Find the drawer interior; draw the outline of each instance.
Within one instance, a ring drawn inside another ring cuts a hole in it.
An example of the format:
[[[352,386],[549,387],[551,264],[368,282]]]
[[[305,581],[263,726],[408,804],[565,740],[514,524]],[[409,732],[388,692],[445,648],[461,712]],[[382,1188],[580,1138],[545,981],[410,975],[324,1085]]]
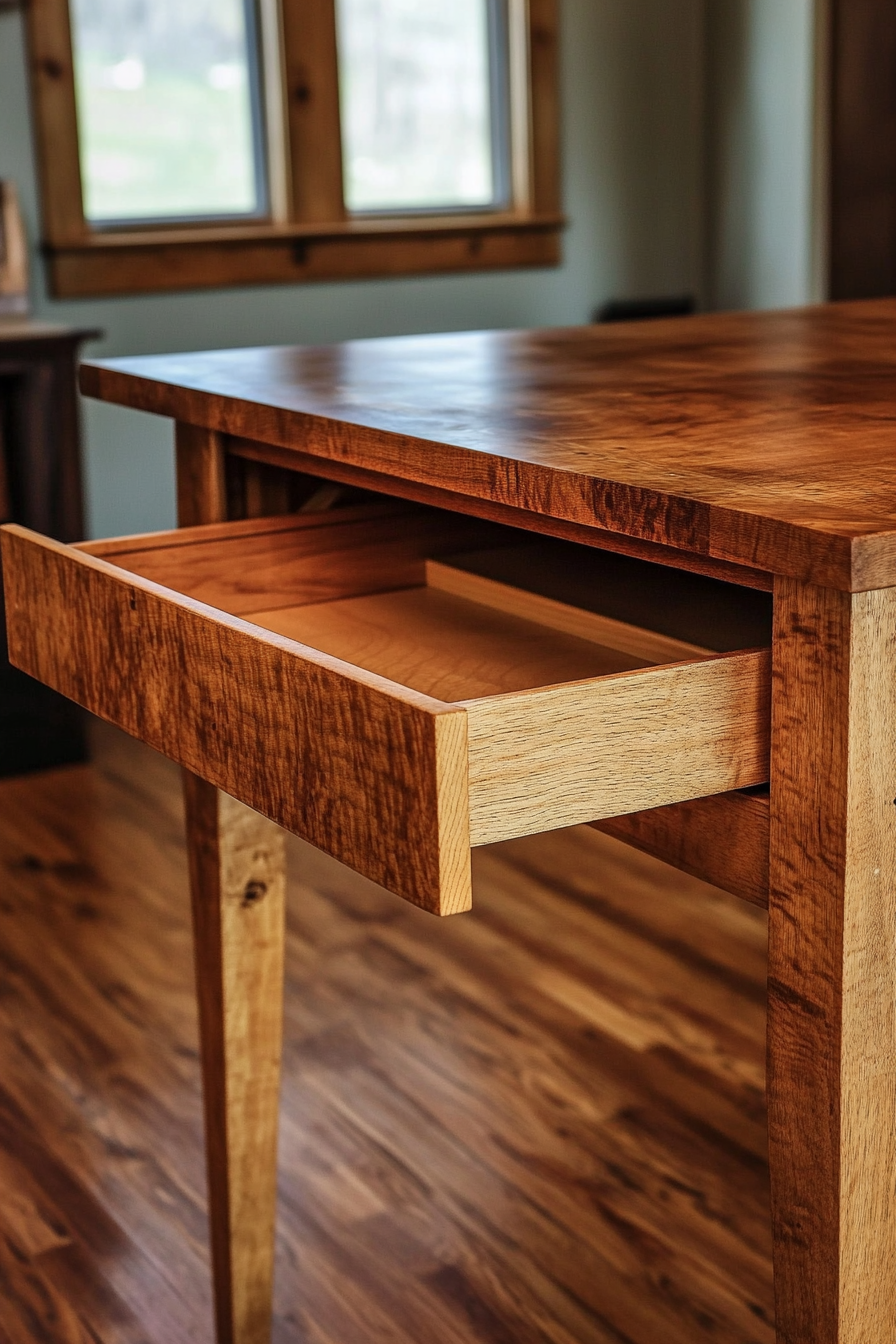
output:
[[[571,682],[770,643],[771,596],[682,571],[435,510],[390,503],[321,514],[199,527],[163,535],[89,544],[83,548],[124,568],[304,644],[442,701],[457,702]]]
[[[537,618],[528,619],[449,591],[432,581],[442,569],[448,576],[461,573],[446,566],[427,566],[428,583],[422,586],[326,603],[253,613],[250,619],[264,627],[444,701],[460,701],[625,671],[645,665],[644,661],[613,648],[609,643],[557,631]]]

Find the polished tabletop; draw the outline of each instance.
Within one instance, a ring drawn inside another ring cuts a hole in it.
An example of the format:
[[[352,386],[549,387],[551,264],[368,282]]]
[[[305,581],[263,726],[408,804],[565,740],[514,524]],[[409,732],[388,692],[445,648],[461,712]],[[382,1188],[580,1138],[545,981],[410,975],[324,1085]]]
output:
[[[886,299],[765,313],[717,314],[652,322],[562,329],[460,333],[362,340],[321,347],[277,347],[112,359],[82,365],[82,389],[90,395],[284,448],[327,462],[337,462],[720,559],[854,591],[896,584],[896,299]]]

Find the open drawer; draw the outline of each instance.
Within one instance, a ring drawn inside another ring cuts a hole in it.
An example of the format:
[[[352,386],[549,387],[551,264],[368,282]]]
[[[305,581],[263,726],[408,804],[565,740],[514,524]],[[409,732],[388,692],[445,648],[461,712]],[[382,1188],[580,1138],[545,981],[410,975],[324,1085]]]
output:
[[[326,513],[196,527],[149,536],[67,546],[11,525],[2,530],[10,657],[16,665],[384,886],[430,910],[449,914],[470,906],[470,846],[762,783],[768,777],[769,651],[752,646],[768,641],[763,613],[740,620],[740,597],[768,599],[710,580],[434,510],[387,502]]]

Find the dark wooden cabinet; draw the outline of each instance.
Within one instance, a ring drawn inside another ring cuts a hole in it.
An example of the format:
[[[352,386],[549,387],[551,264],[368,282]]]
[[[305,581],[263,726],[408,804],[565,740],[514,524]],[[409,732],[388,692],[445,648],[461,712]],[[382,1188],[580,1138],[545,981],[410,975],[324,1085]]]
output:
[[[79,427],[75,371],[80,343],[100,334],[94,331],[61,327],[23,318],[0,319],[0,516],[7,521],[16,521],[67,542],[81,539],[84,534]],[[6,654],[5,621],[0,620],[0,776],[84,759],[85,751],[83,716],[75,706],[10,666]],[[0,614],[2,618],[2,591],[0,587]]]

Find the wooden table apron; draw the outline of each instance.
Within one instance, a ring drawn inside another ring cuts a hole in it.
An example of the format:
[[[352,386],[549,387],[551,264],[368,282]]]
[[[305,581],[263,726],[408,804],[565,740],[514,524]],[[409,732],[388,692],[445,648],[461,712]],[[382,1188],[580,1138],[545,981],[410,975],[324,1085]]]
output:
[[[896,831],[896,703],[891,680],[896,631],[896,302],[887,300],[775,314],[728,315],[616,328],[393,339],[306,350],[233,351],[112,361],[85,367],[81,380],[87,393],[178,419],[178,500],[180,525],[225,520],[235,505],[227,460],[267,463],[601,545],[774,590],[773,685],[769,866],[768,1095],[777,1337],[781,1344],[891,1344],[896,1336],[896,1059],[894,1019]],[[190,774],[186,786],[201,1022],[218,1339],[262,1344],[270,1327],[283,955],[283,848],[278,828]]]

